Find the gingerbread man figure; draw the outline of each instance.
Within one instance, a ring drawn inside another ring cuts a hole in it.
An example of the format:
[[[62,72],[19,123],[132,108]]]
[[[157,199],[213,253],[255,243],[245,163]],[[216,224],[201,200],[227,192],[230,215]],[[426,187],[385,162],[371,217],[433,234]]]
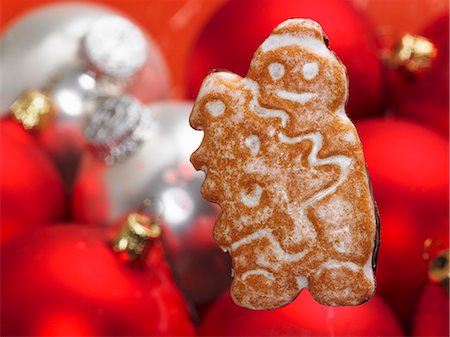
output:
[[[220,205],[222,212],[214,227],[214,236],[219,245],[231,254],[234,273],[231,291],[234,301],[239,305],[253,309],[272,309],[288,304],[306,287],[318,303],[326,305],[356,305],[367,301],[375,291],[375,272],[379,228],[377,212],[372,194],[361,145],[356,129],[344,112],[348,94],[348,82],[345,68],[328,46],[328,42],[319,24],[311,20],[291,19],[280,24],[256,51],[245,78],[226,72],[213,72],[205,78],[190,117],[192,128],[204,131],[203,142],[190,159],[197,170],[204,170],[206,177],[201,192],[205,198]]]

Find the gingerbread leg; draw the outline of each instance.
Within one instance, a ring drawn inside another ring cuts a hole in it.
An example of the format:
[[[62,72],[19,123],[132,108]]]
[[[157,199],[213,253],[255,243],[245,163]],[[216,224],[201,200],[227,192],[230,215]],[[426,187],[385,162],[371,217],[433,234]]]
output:
[[[344,262],[332,260],[323,264],[311,277],[309,290],[314,299],[322,305],[330,305],[334,306],[345,305],[358,305],[367,301],[373,294],[375,290],[375,286],[371,280],[371,271],[352,262]]]
[[[236,251],[233,257],[233,261],[234,277],[231,289],[231,293],[235,303],[242,306],[258,310],[276,308],[287,304],[295,298],[298,292],[295,286],[295,280],[290,273],[279,272],[283,269],[282,263],[275,261],[267,261],[258,257],[262,257],[262,252],[271,252],[271,247],[268,242],[262,241],[258,245],[251,248],[247,245]],[[286,289],[292,289],[292,291],[286,291]]]
[[[298,292],[294,285],[288,287],[293,290],[289,292],[284,291],[284,286],[279,286],[291,282],[290,280],[282,277],[276,277],[271,273],[263,269],[253,269],[255,270],[250,270],[234,279],[231,288],[231,294],[235,303],[241,306],[258,310],[274,309],[289,303],[297,296]]]

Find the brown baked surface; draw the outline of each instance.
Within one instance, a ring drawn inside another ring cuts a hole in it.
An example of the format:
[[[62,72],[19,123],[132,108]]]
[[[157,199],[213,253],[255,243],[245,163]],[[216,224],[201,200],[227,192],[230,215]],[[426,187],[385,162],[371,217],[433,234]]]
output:
[[[234,272],[234,277],[231,290],[234,301],[241,306],[254,309],[268,309],[280,307],[292,301],[303,288],[308,288],[315,300],[323,305],[357,305],[369,299],[375,291],[374,265],[373,258],[377,233],[376,212],[359,137],[354,126],[345,114],[348,83],[345,67],[327,47],[321,27],[312,20],[292,19],[280,24],[254,54],[246,79],[228,72],[213,72],[205,78],[190,117],[192,128],[204,131],[204,138],[198,150],[192,155],[191,160],[196,169],[206,171],[206,177],[201,192],[205,198],[220,205],[223,211],[214,228],[214,236],[219,245],[231,254]]]

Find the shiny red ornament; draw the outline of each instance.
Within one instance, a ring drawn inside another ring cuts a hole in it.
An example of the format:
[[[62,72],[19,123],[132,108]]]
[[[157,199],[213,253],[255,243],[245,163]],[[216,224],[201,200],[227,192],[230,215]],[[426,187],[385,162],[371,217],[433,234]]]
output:
[[[389,308],[377,294],[370,301],[362,305],[351,307],[328,307],[317,304],[307,291],[302,291],[295,301],[283,308],[274,310],[256,311],[245,309],[234,304],[228,292],[216,302],[207,314],[199,330],[199,335],[204,336],[402,336],[403,332],[399,324]]]
[[[449,15],[446,14],[432,24],[420,35],[426,38],[434,45],[435,51],[435,56],[430,57],[430,66],[411,72],[405,72],[402,68],[390,75],[394,107],[394,113],[401,116],[416,120],[433,127],[448,137],[449,129]]]
[[[413,122],[387,119],[372,119],[357,123],[372,184],[375,198],[379,209],[381,225],[381,240],[377,272],[378,291],[393,309],[407,328],[410,326],[413,312],[422,288],[427,283],[427,262],[424,258],[424,243],[428,239],[439,242],[444,247],[448,246],[448,238],[449,146],[448,141],[434,131]]]
[[[14,120],[0,120],[0,143],[1,149],[0,172],[0,197],[1,201],[0,214],[0,240],[2,244],[34,226],[61,221],[66,217],[66,198],[62,181],[56,169],[38,146],[33,138]]]
[[[429,283],[425,288],[421,296],[416,312],[414,321],[413,336],[449,336],[449,305],[450,307],[449,294],[441,285]]]
[[[72,225],[58,225],[30,231],[2,248],[1,281],[1,335],[54,336],[132,336],[136,335],[157,336],[179,335],[188,336],[194,333],[184,300],[175,285],[163,256],[160,244],[155,242],[143,264],[139,266],[127,264],[113,251],[105,230]]]
[[[243,1],[233,0],[227,2],[210,20],[201,33],[194,47],[189,63],[188,86],[188,96],[195,99],[204,77],[213,69],[227,69],[242,76],[246,74],[253,54],[261,43],[265,40],[273,29],[284,20],[295,17],[310,18],[319,22],[330,40],[330,46],[346,66],[349,75],[350,87],[350,96],[347,111],[351,117],[359,117],[380,114],[384,105],[385,96],[384,91],[385,81],[383,67],[378,56],[378,44],[370,27],[367,20],[347,1],[337,0],[325,0],[321,1],[309,0],[294,1],[288,0],[249,0]]]

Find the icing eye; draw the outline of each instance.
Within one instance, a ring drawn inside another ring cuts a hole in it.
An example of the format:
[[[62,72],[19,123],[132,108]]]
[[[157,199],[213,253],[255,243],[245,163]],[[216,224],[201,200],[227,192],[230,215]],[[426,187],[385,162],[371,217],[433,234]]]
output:
[[[225,110],[225,104],[220,100],[214,100],[206,103],[205,107],[208,112],[213,116],[216,117],[222,114]]]
[[[285,66],[279,63],[271,63],[268,68],[269,70],[270,76],[271,76],[273,80],[277,80],[281,79],[284,76],[285,72]]]
[[[317,76],[319,68],[317,62],[311,62],[303,65],[302,70],[303,75],[306,80],[311,80]]]

